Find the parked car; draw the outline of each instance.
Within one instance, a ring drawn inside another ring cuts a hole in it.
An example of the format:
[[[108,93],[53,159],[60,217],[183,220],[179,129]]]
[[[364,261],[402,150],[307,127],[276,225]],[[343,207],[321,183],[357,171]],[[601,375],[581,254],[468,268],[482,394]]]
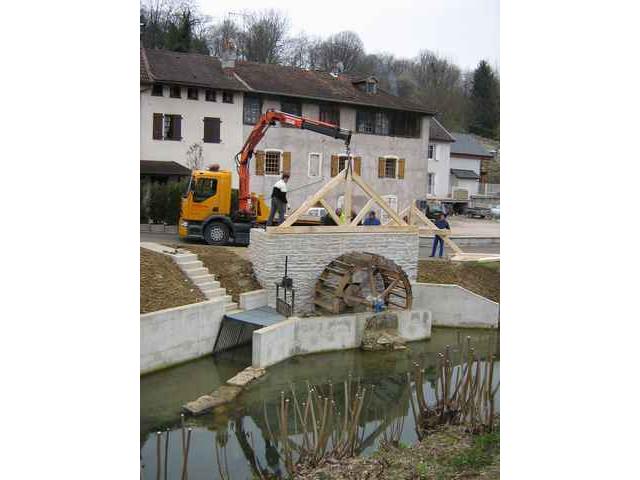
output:
[[[325,208],[319,207],[314,207],[309,209],[306,213],[306,215],[314,217],[322,218],[327,212]]]
[[[469,218],[475,218],[473,217],[482,218],[487,218],[491,216],[491,208],[487,205],[473,200],[472,199],[464,210],[464,214]]]
[[[500,218],[500,205],[498,205],[496,206],[491,208],[491,216],[494,218]]]

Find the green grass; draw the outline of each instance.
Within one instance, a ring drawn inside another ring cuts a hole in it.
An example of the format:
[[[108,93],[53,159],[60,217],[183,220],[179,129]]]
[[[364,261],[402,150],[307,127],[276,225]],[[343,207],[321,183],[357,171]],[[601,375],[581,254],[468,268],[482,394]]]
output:
[[[497,431],[477,436],[479,437],[474,438],[472,447],[464,450],[449,459],[448,464],[457,472],[477,472],[494,463],[496,457],[499,453],[499,431]]]

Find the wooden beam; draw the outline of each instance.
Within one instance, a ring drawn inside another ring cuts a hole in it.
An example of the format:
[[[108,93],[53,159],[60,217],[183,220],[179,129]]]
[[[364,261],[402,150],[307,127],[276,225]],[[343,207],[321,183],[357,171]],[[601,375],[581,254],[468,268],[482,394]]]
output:
[[[335,213],[334,209],[328,204],[324,198],[321,198],[319,201],[321,205],[325,208],[333,220],[336,224],[336,225],[340,225],[341,222],[339,218]]]
[[[373,199],[370,198],[351,223],[352,226],[357,226],[371,208],[374,203],[375,203]]]
[[[353,176],[353,181],[371,198],[400,226],[404,226],[407,225],[389,206],[366,182],[358,175],[354,173]]]
[[[297,220],[299,216],[305,213],[310,208],[320,201],[324,196],[330,192],[337,186],[344,181],[344,177],[339,174],[331,180],[313,195],[309,197],[277,228],[284,227],[282,228],[290,227]]]
[[[444,229],[440,229],[419,210],[414,206],[414,213],[422,222],[426,224],[433,230],[435,234],[439,235],[448,246],[457,254],[463,253],[462,249],[449,238],[448,237],[451,232],[445,233],[441,233]]]
[[[400,226],[396,225],[378,226],[364,226],[341,225],[335,226],[291,226],[285,227],[281,225],[277,227],[267,227],[266,232],[270,234],[318,234],[349,233],[397,233],[418,234],[418,227],[406,225]]]
[[[345,184],[344,203],[344,213],[346,221],[344,222],[348,225],[351,221],[352,201],[352,177],[351,168],[347,168]],[[347,160],[350,162],[350,159]]]

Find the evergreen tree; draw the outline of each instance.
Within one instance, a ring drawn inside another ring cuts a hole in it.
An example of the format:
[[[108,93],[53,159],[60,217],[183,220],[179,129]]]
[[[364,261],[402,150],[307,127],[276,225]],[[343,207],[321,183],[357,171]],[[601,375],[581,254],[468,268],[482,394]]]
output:
[[[469,131],[482,136],[496,139],[499,138],[499,82],[497,77],[487,62],[483,60],[480,62],[473,75],[473,81],[471,93],[471,118],[469,127]]]

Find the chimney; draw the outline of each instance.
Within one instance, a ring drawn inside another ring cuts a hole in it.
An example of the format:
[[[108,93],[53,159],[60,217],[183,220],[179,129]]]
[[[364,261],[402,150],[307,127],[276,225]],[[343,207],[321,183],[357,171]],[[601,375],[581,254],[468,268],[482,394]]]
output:
[[[224,44],[221,56],[221,64],[223,69],[231,68],[235,68],[235,62],[237,58],[236,50],[235,46],[231,40],[227,40]]]

